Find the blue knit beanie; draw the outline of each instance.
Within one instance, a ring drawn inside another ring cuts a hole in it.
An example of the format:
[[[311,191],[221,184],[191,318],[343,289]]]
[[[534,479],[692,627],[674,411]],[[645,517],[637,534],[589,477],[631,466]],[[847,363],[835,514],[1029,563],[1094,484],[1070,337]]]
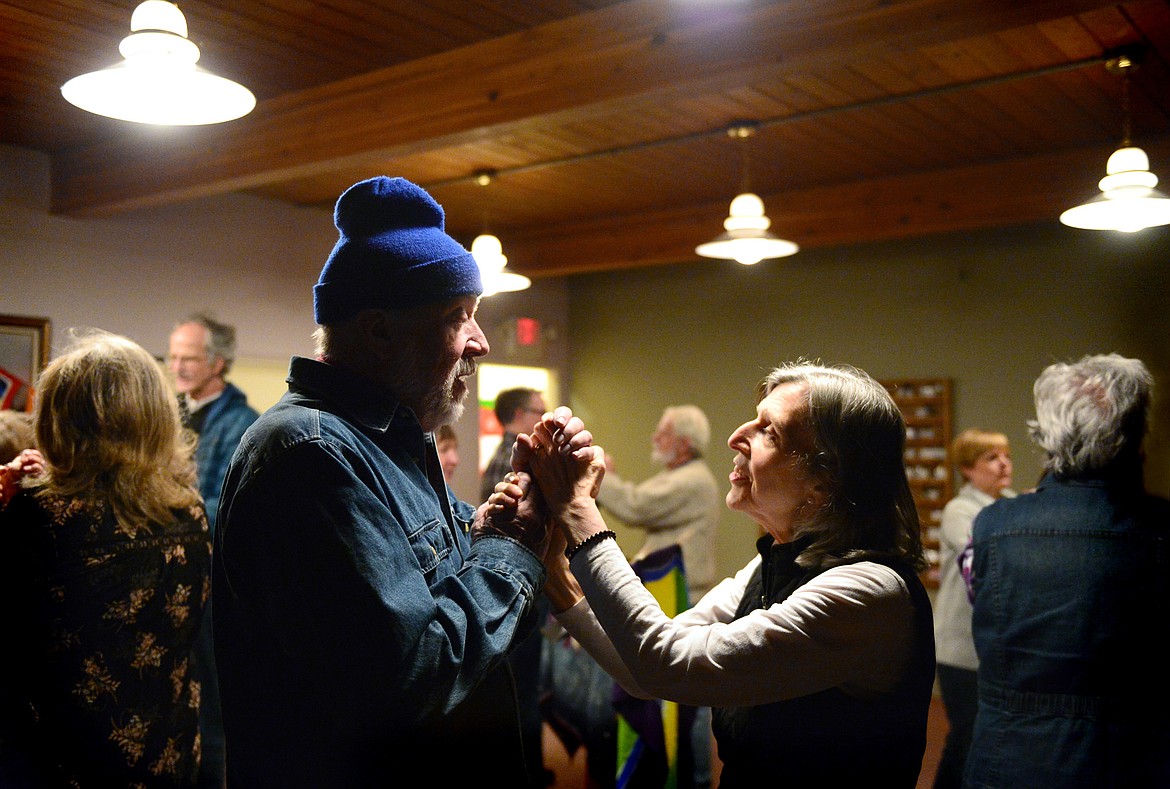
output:
[[[345,321],[364,308],[401,308],[483,293],[479,267],[470,253],[444,231],[444,211],[424,189],[404,179],[381,176],[353,184],[338,199],[333,217],[340,234],[314,288],[314,313],[317,324],[324,325]]]

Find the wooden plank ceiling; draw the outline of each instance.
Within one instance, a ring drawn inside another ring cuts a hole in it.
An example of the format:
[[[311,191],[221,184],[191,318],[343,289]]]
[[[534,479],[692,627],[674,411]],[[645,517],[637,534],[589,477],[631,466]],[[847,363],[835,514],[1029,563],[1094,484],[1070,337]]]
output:
[[[299,205],[330,206],[345,186],[373,174],[403,175],[427,187],[446,208],[450,232],[466,244],[486,226],[502,238],[512,268],[534,277],[694,260],[693,246],[718,234],[730,199],[745,183],[763,197],[777,234],[810,248],[1032,222],[1055,222],[1060,211],[1093,195],[1108,156],[1122,138],[1122,79],[1104,69],[1104,58],[1119,47],[1140,46],[1141,66],[1130,78],[1133,142],[1148,150],[1154,172],[1170,178],[1170,0],[1061,0],[788,0],[419,0],[412,2],[265,0],[192,0],[180,3],[205,68],[246,84],[258,96],[257,110],[239,121],[207,127],[161,129],[95,117],[64,102],[58,86],[77,74],[113,64],[135,1],[23,0],[0,3],[0,142],[48,152],[52,162],[54,212],[89,217],[241,190]],[[757,132],[745,141],[727,136],[728,126],[750,120]],[[481,170],[498,172],[489,187],[476,185]]]

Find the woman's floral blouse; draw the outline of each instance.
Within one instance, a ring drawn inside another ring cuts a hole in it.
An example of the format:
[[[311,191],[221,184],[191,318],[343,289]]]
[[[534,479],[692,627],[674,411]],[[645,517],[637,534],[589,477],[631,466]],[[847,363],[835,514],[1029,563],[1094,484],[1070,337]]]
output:
[[[209,535],[202,505],[174,513],[174,522],[136,531],[117,521],[108,507],[88,507],[77,501],[25,494],[18,495],[0,514],[0,600],[5,628],[13,628],[7,646],[0,648],[0,779],[24,777],[63,786],[124,787],[190,786],[197,776],[199,759],[198,714],[199,685],[193,678],[190,654],[209,593]]]

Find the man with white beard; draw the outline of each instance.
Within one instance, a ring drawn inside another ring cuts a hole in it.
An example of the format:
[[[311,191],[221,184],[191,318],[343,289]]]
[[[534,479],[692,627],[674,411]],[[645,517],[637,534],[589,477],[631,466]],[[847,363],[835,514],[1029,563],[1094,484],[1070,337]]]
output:
[[[501,786],[530,786],[521,749],[514,683],[504,658],[513,644],[535,627],[534,604],[545,580],[546,528],[494,522],[454,496],[444,481],[433,432],[459,418],[477,361],[490,347],[475,318],[482,281],[472,256],[445,232],[443,210],[425,191],[404,179],[381,177],[357,183],[340,196],[334,213],[339,237],[314,289],[317,356],[291,359],[288,393],[246,432],[226,478],[214,551],[213,586],[215,639],[227,740],[228,784],[252,787],[380,787],[419,770],[444,785],[469,783],[488,774]]]
[[[652,436],[652,460],[665,469],[641,483],[624,480],[616,474],[611,457],[606,455],[607,470],[596,501],[630,526],[646,531],[646,538],[632,561],[637,561],[657,551],[677,544],[681,549],[689,600],[693,605],[718,581],[715,558],[715,535],[723,500],[712,472],[701,459],[710,438],[709,420],[701,409],[693,405],[678,405],[665,409]],[[710,708],[697,708],[691,739],[695,788],[702,789],[710,785]]]
[[[630,526],[647,531],[645,541],[635,556],[635,561],[664,548],[677,544],[681,547],[690,602],[697,602],[716,581],[715,536],[722,500],[714,475],[701,458],[708,445],[710,433],[709,422],[703,411],[693,404],[665,408],[651,439],[653,461],[665,470],[640,483],[624,480],[615,472],[610,455],[606,455],[607,471],[597,498],[598,503]]]

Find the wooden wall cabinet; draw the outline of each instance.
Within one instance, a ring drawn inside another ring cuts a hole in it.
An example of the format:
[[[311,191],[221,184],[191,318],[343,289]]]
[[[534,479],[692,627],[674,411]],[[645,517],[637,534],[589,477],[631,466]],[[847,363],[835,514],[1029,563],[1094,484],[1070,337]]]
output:
[[[950,379],[934,378],[881,380],[902,412],[907,426],[906,448],[904,457],[908,480],[918,511],[925,554],[930,566],[922,577],[928,587],[937,587],[939,578],[939,534],[943,507],[954,495],[950,449],[952,438],[952,383]]]

